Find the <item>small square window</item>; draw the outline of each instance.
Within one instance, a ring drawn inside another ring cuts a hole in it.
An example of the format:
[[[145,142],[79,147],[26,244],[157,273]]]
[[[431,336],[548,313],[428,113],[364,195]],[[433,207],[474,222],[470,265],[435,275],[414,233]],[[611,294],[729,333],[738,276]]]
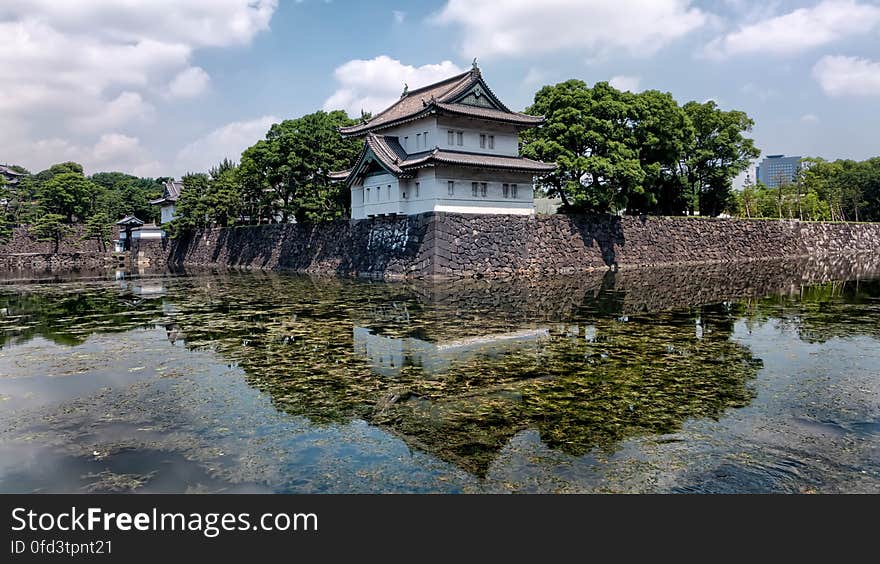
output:
[[[484,134],[480,134],[479,137],[479,144],[480,148],[485,148],[486,146],[486,135]]]
[[[494,149],[495,145],[495,140],[494,135],[489,135],[488,138],[488,148],[490,149]]]
[[[477,197],[478,193],[478,186],[479,186],[477,182],[472,182],[472,197]]]
[[[487,183],[483,182],[482,184],[481,182],[481,195],[482,197],[486,197],[487,195]]]
[[[450,180],[448,181],[447,182],[447,187],[448,195],[452,196],[453,194],[454,196],[454,181]]]

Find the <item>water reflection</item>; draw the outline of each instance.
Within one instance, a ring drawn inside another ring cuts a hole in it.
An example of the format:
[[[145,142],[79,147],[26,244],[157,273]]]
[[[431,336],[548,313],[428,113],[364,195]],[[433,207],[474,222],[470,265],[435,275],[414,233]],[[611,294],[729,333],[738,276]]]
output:
[[[581,460],[625,456],[633,440],[682,434],[690,422],[718,422],[735,410],[754,405],[761,389],[755,380],[771,352],[758,353],[741,331],[765,331],[768,323],[808,344],[844,337],[878,338],[878,261],[838,261],[755,262],[746,265],[626,270],[563,279],[389,283],[249,273],[202,274],[0,287],[0,370],[16,376],[0,379],[0,394],[14,410],[0,408],[0,446],[19,448],[21,436],[36,437],[34,449],[63,449],[73,468],[96,452],[123,453],[137,451],[177,453],[212,470],[209,490],[223,489],[222,483],[257,484],[283,491],[362,489],[336,476],[330,486],[301,476],[318,459],[352,446],[343,438],[366,422],[374,450],[347,457],[353,474],[373,465],[380,451],[393,458],[395,440],[441,464],[440,469],[410,468],[404,491],[445,490],[433,481],[455,469],[488,484],[513,451],[537,440],[548,456]],[[172,472],[149,457],[137,459],[151,478],[139,484],[128,463],[106,468],[118,481],[96,479],[77,482],[83,488],[128,484],[135,490],[177,490],[155,476]],[[16,474],[20,469],[2,470],[1,489],[28,489],[34,485]],[[869,410],[845,430],[870,434],[877,419]],[[300,450],[299,440],[317,433],[325,438]],[[96,413],[112,414],[113,428]],[[69,355],[49,345],[74,347]],[[284,439],[293,424],[298,438]],[[376,475],[379,492],[389,486]]]

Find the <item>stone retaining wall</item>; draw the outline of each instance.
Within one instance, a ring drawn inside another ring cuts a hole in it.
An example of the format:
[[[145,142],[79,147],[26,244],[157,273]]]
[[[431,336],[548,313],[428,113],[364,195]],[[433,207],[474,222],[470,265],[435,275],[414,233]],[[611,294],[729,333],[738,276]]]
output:
[[[679,264],[706,264],[767,259],[877,252],[880,248],[880,223],[835,223],[671,217],[564,216],[558,215],[532,217],[425,214],[417,216],[334,222],[314,225],[279,225],[244,227],[200,231],[170,243],[165,250],[152,242],[144,244],[143,256],[166,256],[169,264],[291,270],[308,273],[393,277],[482,277],[565,274],[609,268]]]

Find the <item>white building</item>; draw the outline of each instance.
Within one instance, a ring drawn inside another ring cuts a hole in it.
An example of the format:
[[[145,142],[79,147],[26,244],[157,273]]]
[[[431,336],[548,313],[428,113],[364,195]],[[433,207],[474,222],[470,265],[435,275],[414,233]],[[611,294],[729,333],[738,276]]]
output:
[[[404,93],[392,106],[366,121],[339,130],[344,137],[365,137],[364,149],[353,169],[331,174],[332,179],[346,182],[351,192],[351,219],[433,212],[530,215],[534,213],[534,176],[552,172],[556,166],[519,156],[519,131],[542,124],[544,118],[510,111],[492,92],[475,64],[472,70],[431,85]]]
[[[158,199],[149,202],[153,205],[159,205],[161,211],[160,224],[164,224],[172,221],[175,217],[175,210],[176,202],[179,198],[183,185],[180,181],[169,180],[164,185],[162,197]]]

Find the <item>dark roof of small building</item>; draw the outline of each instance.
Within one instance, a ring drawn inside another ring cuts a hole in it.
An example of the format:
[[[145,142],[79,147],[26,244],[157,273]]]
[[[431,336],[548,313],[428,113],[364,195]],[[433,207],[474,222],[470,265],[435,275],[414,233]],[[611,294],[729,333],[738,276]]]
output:
[[[0,165],[0,172],[6,175],[15,176],[25,176],[25,174],[18,172],[10,167],[6,165]]]
[[[447,164],[480,168],[486,168],[543,174],[551,172],[556,169],[556,165],[517,156],[494,155],[482,153],[474,153],[459,151],[436,149],[408,155],[401,146],[397,137],[367,133],[364,148],[354,168],[344,171],[334,172],[329,175],[332,180],[346,180],[365,166],[374,155],[381,166],[396,176],[410,176],[415,169],[440,164]]]
[[[157,205],[161,205],[167,203],[174,203],[179,199],[183,186],[182,181],[170,180],[164,184],[162,197],[158,199],[150,201],[150,204]]]
[[[6,178],[8,183],[13,185],[19,183],[19,177],[27,176],[24,174],[16,171],[10,167],[4,165],[0,165],[0,173]]]
[[[140,226],[144,225],[144,222],[136,217],[131,215],[127,215],[122,219],[116,222],[116,225],[125,226]]]
[[[526,126],[534,126],[543,122],[545,118],[510,111],[494,94],[483,79],[479,68],[474,69],[433,84],[404,93],[398,101],[365,122],[340,128],[340,133],[344,136],[362,136],[366,133],[416,119],[434,113],[444,113],[505,122]],[[493,108],[461,103],[460,99],[469,93],[476,85],[480,85],[480,93],[488,97]]]

